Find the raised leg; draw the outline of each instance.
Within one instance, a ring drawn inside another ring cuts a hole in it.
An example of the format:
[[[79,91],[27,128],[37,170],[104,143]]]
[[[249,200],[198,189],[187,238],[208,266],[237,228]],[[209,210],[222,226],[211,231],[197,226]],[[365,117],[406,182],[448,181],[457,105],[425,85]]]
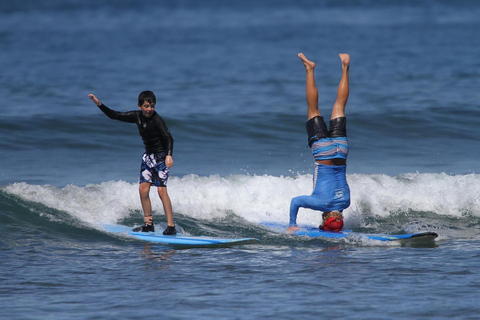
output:
[[[314,69],[316,65],[315,63],[307,59],[303,53],[299,53],[298,56],[302,61],[304,65],[306,72],[306,90],[307,110],[307,114],[308,120],[316,116],[321,116],[318,106],[318,90],[316,86],[314,75]]]
[[[349,94],[349,72],[350,56],[342,52],[339,56],[341,60],[342,66],[342,76],[338,88],[336,101],[333,107],[332,112],[331,119],[333,119],[341,117],[345,117],[345,109],[347,102]]]

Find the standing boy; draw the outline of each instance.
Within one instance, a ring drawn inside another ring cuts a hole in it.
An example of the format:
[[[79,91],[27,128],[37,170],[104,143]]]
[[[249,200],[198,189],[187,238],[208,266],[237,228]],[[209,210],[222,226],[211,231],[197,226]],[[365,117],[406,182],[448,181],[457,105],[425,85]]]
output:
[[[173,139],[163,119],[155,111],[156,97],[152,91],[142,91],[138,97],[138,106],[139,110],[126,112],[120,112],[112,110],[99,101],[95,95],[90,94],[89,97],[109,118],[125,122],[136,123],[145,146],[145,152],[142,158],[139,193],[144,214],[144,225],[133,230],[139,232],[154,232],[154,227],[150,199],[149,195],[151,186],[155,184],[167,218],[167,227],[163,234],[166,235],[175,235],[176,231],[174,222],[171,202],[167,190],[167,182],[169,173],[169,169],[173,164],[172,151],[173,153]]]

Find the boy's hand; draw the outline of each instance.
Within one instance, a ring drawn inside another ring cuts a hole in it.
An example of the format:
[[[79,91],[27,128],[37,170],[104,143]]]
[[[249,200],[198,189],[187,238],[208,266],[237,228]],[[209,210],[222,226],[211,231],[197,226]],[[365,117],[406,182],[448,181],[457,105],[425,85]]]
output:
[[[173,160],[172,156],[168,155],[165,159],[165,164],[167,167],[168,168],[172,167],[173,165]]]
[[[300,230],[301,229],[297,226],[291,226],[287,228],[286,231],[286,232],[291,234],[296,231]]]
[[[88,95],[89,99],[90,99],[98,106],[100,106],[102,104],[95,95],[91,94]]]

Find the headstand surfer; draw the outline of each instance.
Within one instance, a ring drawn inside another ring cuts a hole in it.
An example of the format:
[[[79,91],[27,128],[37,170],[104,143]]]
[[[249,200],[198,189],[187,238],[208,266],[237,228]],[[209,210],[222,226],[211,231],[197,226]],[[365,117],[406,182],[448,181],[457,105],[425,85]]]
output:
[[[307,121],[306,125],[309,146],[312,150],[316,165],[314,175],[314,192],[309,196],[299,196],[292,199],[290,209],[290,222],[286,232],[292,232],[299,229],[296,224],[297,213],[300,207],[323,211],[323,222],[320,228],[331,231],[340,231],[343,227],[343,210],[350,206],[350,191],[346,179],[346,161],[349,149],[346,131],[345,107],[349,96],[349,68],[350,58],[348,54],[339,54],[342,66],[342,76],[338,87],[337,98],[332,110],[329,130],[318,108],[318,92],[315,82],[314,73],[315,63],[307,59],[303,53],[298,54],[306,69],[306,77]]]
[[[125,122],[136,123],[145,146],[145,152],[142,158],[139,193],[144,214],[144,225],[133,230],[144,232],[154,231],[154,227],[151,207],[151,203],[149,195],[151,186],[155,184],[159,196],[162,202],[167,220],[167,227],[163,234],[166,235],[175,235],[176,233],[171,202],[167,190],[167,182],[169,173],[169,169],[173,164],[172,151],[173,153],[173,139],[163,119],[155,111],[156,97],[152,91],[142,91],[138,97],[138,107],[140,110],[125,112],[120,112],[112,110],[99,101],[95,95],[90,94],[89,97],[109,118]]]

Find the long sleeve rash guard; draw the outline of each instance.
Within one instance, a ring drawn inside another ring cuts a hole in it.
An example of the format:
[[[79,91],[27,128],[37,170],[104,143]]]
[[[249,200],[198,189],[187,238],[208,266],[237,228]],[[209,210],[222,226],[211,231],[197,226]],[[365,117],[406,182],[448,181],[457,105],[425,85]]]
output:
[[[111,119],[117,120],[130,123],[136,123],[144,144],[146,153],[150,154],[159,153],[164,153],[171,156],[173,152],[173,139],[164,121],[158,113],[154,112],[152,116],[148,118],[143,116],[140,110],[125,112],[114,111],[103,104],[97,107]]]

